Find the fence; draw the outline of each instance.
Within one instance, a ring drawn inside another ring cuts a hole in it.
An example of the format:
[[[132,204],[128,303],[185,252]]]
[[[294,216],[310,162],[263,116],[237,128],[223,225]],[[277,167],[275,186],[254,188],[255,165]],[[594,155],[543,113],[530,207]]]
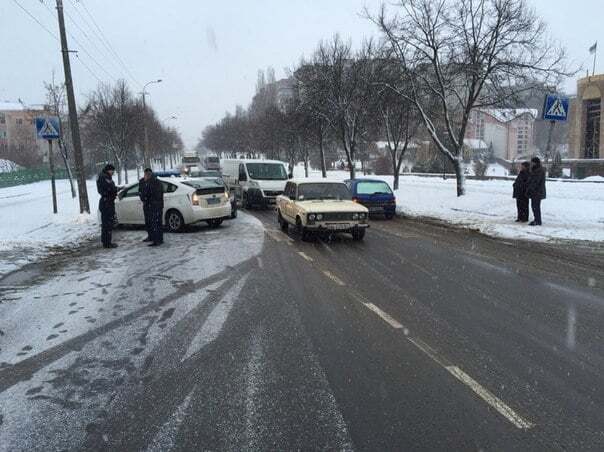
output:
[[[2,188],[20,185],[46,180],[50,180],[50,172],[48,168],[29,168],[10,172],[0,173],[0,188]],[[67,171],[64,169],[55,169],[55,179],[68,179]]]

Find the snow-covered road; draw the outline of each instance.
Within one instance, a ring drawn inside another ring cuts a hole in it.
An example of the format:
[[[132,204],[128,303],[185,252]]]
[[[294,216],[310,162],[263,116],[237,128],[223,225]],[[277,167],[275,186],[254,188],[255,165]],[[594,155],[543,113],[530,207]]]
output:
[[[100,415],[98,407],[109,405],[112,392],[108,389],[143,367],[149,354],[176,323],[204,304],[212,292],[231,279],[237,280],[246,274],[242,266],[261,251],[264,235],[262,225],[250,215],[242,214],[236,221],[226,222],[219,230],[200,225],[183,234],[170,234],[161,248],[150,249],[140,241],[146,233],[138,228],[116,232],[119,249],[107,251],[95,246],[88,246],[70,256],[69,261],[48,269],[41,275],[24,275],[23,281],[15,280],[12,288],[0,287],[0,372],[9,369],[11,377],[0,379],[0,404],[3,416],[1,450],[35,450],[42,437],[47,450],[67,449],[83,440],[71,437],[74,433],[85,436],[87,423]],[[216,337],[228,314],[224,306],[209,325],[208,339],[189,353],[193,354]],[[229,284],[226,290],[231,299],[237,296],[242,284]],[[199,325],[192,325],[192,332],[197,332]],[[61,410],[69,406],[74,410]]]

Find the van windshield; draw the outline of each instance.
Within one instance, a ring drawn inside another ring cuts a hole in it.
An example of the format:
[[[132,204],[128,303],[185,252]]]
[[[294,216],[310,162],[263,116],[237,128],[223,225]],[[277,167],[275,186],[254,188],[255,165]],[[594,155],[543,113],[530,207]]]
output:
[[[288,176],[286,171],[284,165],[279,163],[246,163],[248,173],[251,179],[262,180],[287,180]]]

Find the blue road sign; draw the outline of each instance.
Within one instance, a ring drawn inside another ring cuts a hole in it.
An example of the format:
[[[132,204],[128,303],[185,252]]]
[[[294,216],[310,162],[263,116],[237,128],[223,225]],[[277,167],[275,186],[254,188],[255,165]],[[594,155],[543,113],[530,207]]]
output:
[[[37,134],[38,138],[49,140],[58,139],[60,138],[60,124],[59,117],[55,116],[50,116],[46,117],[36,117],[36,126]]]
[[[566,121],[568,116],[569,104],[569,97],[556,94],[548,94],[545,99],[543,111],[543,119],[550,121]]]

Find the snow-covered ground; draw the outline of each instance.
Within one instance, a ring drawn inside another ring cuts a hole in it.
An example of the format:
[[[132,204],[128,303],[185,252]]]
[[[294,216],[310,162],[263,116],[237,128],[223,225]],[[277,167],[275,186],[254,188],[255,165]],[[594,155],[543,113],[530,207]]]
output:
[[[480,231],[485,234],[498,237],[538,241],[563,240],[604,241],[604,183],[597,183],[601,178],[593,178],[593,182],[577,182],[547,181],[547,199],[542,202],[543,227],[534,227],[515,223],[516,213],[515,201],[512,197],[512,180],[466,180],[466,196],[456,197],[455,178],[450,177],[445,180],[438,177],[400,176],[400,188],[396,192],[398,213],[406,216],[432,218]],[[329,171],[328,177],[341,180],[349,178],[349,173],[342,171]],[[387,181],[392,188],[393,176],[367,176]],[[304,177],[303,167],[295,167],[295,177]],[[320,172],[313,170],[310,176],[315,177],[320,176]]]
[[[58,248],[76,245],[86,239],[98,234],[97,212],[98,196],[94,182],[89,180],[88,189],[92,215],[80,215],[78,199],[72,199],[68,180],[57,180],[58,215],[53,214],[50,181],[44,181],[0,189],[0,258],[0,276],[9,272],[52,252]]]

